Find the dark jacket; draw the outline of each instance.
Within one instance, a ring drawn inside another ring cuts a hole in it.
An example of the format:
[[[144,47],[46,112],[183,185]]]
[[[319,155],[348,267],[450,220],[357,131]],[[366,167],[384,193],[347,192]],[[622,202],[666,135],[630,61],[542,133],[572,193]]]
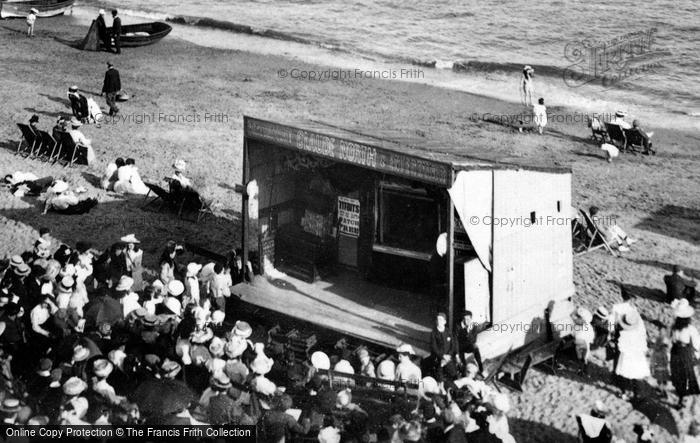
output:
[[[435,327],[431,333],[431,354],[436,358],[442,358],[443,355],[454,355],[456,352],[456,343],[450,331],[446,327],[443,332],[439,332]]]
[[[471,325],[470,329],[463,327],[461,321],[457,328],[455,336],[457,343],[456,347],[460,355],[467,353],[472,353],[475,351],[478,334],[478,327],[474,324]]]
[[[108,40],[108,36],[107,27],[103,16],[100,15],[96,20],[97,33],[98,37],[102,42],[106,42]]]
[[[121,34],[122,30],[121,18],[117,16],[113,18],[112,29],[112,34],[115,38],[119,38]]]
[[[677,274],[672,274],[664,277],[664,281],[666,285],[667,291],[667,301],[671,302],[675,299],[686,298],[686,292],[688,287],[693,287],[693,282],[687,280]]]
[[[104,93],[110,93],[117,92],[121,90],[121,85],[119,71],[112,67],[106,71],[102,91]]]

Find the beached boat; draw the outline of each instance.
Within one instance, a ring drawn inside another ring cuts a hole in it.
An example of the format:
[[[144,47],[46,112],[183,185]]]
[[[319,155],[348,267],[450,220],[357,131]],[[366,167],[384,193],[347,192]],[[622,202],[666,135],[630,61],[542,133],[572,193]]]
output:
[[[8,0],[6,1],[0,1],[0,18],[21,17],[26,17],[32,8],[34,8],[39,11],[37,17],[49,17],[61,15],[70,10],[74,4],[76,0]]]
[[[170,25],[162,22],[148,22],[150,23],[145,23],[122,26],[121,43],[121,47],[136,47],[148,45],[155,43],[162,39],[171,32],[172,28]]]

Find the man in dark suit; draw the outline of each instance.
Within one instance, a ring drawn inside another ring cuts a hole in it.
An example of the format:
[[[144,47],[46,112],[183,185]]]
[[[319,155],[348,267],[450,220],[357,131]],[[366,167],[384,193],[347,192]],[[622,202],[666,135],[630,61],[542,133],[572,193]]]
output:
[[[118,15],[118,11],[115,8],[112,12],[113,21],[111,31],[111,36],[113,40],[114,48],[114,52],[120,55],[121,51],[120,39],[122,30],[121,19]]]
[[[467,310],[462,313],[462,320],[458,325],[455,334],[455,339],[457,340],[458,360],[463,360],[462,363],[466,364],[468,359],[474,358],[480,372],[483,372],[483,366],[479,349],[476,343],[479,330],[477,326],[472,319],[472,312]]]
[[[102,94],[106,94],[106,99],[107,103],[110,108],[109,113],[110,117],[116,115],[119,111],[116,101],[116,95],[121,89],[121,84],[119,72],[114,67],[112,63],[108,61],[107,65],[108,69],[106,71],[102,90]]]
[[[674,265],[672,269],[672,274],[664,276],[664,280],[667,290],[667,302],[671,303],[674,299],[688,298],[689,303],[693,304],[695,296],[695,290],[696,282],[693,281],[685,276],[678,265]]]
[[[111,45],[105,20],[105,11],[100,8],[99,14],[96,20],[97,34],[100,45],[106,49],[111,51]]]

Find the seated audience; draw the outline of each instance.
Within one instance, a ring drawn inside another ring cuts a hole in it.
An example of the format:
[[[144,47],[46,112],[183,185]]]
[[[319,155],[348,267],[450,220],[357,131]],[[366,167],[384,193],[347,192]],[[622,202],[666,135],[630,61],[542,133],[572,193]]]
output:
[[[114,184],[118,181],[118,176],[117,172],[119,168],[125,165],[125,161],[120,157],[115,160],[115,161],[108,164],[102,177],[100,184],[102,189],[109,190],[114,190]]]

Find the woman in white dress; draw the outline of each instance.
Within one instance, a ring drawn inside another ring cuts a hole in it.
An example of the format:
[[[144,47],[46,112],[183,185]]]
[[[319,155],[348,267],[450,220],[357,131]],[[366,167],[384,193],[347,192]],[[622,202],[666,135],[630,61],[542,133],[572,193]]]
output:
[[[630,391],[635,398],[638,394],[639,382],[644,379],[651,376],[650,366],[646,356],[648,348],[647,344],[646,329],[642,327],[642,321],[639,315],[636,311],[630,311],[625,313],[620,322],[620,330],[617,344],[619,352],[619,356],[615,374],[622,378],[623,386],[623,391],[622,398],[626,400],[630,399]]]
[[[125,254],[127,271],[129,271],[131,276],[134,281],[133,287],[136,292],[143,290],[143,269],[142,264],[143,250],[139,247],[140,242],[133,233],[128,235],[123,237],[120,240],[128,245]]]

